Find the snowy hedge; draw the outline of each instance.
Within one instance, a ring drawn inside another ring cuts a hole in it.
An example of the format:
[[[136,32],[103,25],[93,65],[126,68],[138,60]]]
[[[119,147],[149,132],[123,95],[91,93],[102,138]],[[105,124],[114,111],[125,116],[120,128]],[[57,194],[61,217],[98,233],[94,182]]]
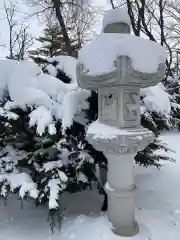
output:
[[[85,131],[88,123],[97,119],[97,93],[80,89],[77,84],[76,73],[76,59],[65,56],[60,56],[47,61],[40,67],[32,61],[26,61],[18,62],[10,60],[0,60],[0,116],[1,120],[0,125],[0,195],[6,198],[10,192],[18,192],[20,199],[29,196],[35,199],[37,204],[41,204],[48,201],[51,214],[59,208],[59,195],[64,191],[74,192],[79,191],[91,186],[92,181],[96,181],[97,177],[95,171],[97,165],[107,164],[106,158],[86,142],[85,137]],[[162,84],[156,86],[151,88],[141,90],[141,103],[142,125],[151,129],[156,135],[161,128],[162,122],[167,129],[172,126],[172,103],[176,100],[170,96]],[[158,155],[153,151],[159,148],[167,150],[166,146],[157,140],[150,145],[143,151],[138,153],[135,159],[136,162],[145,166],[152,165],[159,166],[159,159],[167,159],[167,157]]]

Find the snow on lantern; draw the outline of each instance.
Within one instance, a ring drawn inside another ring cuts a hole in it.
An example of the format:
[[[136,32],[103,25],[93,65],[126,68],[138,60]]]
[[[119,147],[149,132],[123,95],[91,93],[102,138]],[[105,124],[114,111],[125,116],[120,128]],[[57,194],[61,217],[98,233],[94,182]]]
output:
[[[102,24],[103,28],[102,32],[89,44],[80,50],[79,55],[77,69],[77,77],[79,86],[84,89],[94,90],[98,91],[98,120],[89,125],[87,133],[87,139],[96,149],[103,152],[108,160],[108,173],[106,187],[108,195],[108,216],[115,234],[122,236],[133,236],[137,234],[139,230],[137,222],[135,221],[134,192],[135,188],[133,172],[134,157],[138,151],[143,150],[147,145],[153,141],[154,137],[150,131],[140,126],[140,88],[143,88],[155,85],[163,79],[165,71],[165,65],[166,55],[164,49],[158,44],[149,40],[140,38],[130,34],[131,28],[130,20],[126,9],[121,8],[111,10],[105,14]]]

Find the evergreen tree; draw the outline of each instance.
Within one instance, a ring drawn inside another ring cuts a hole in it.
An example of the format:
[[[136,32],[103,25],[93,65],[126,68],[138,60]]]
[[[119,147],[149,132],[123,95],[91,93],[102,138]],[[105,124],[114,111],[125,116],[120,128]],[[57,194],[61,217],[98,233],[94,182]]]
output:
[[[30,56],[38,55],[43,56],[50,57],[61,55],[67,55],[66,48],[63,38],[62,32],[57,22],[55,22],[51,24],[47,24],[44,30],[44,36],[41,36],[35,40],[42,44],[42,46],[36,50],[33,50],[29,51]],[[77,42],[75,39],[71,39],[71,44],[74,52],[73,55],[76,56],[77,56],[77,52],[78,48]],[[71,29],[68,30],[71,31]]]
[[[174,127],[178,128],[180,131],[180,80],[179,76],[175,76],[177,77],[170,77],[166,79],[165,83],[164,83],[167,89],[167,91],[170,95],[171,107],[172,107],[171,112],[172,118],[173,116],[173,121]]]

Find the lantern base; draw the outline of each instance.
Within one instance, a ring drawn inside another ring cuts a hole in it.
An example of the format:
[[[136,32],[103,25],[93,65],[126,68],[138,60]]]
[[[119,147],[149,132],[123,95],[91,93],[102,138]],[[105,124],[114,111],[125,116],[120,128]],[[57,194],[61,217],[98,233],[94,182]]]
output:
[[[131,237],[136,236],[139,232],[139,227],[137,221],[135,221],[133,225],[134,226],[129,227],[131,226],[125,226],[116,228],[112,228],[112,232],[116,235],[124,237]]]

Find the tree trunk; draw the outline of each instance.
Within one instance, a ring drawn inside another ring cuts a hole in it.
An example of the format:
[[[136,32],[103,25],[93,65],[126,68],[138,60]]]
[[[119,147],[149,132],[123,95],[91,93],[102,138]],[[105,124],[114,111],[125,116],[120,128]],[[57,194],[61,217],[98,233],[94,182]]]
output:
[[[66,50],[68,55],[71,56],[73,55],[73,52],[69,36],[68,35],[68,34],[65,24],[61,11],[61,5],[60,0],[52,0],[53,6],[55,10],[57,19],[58,19],[62,32],[64,41],[65,43]]]
[[[114,10],[115,8],[115,6],[113,0],[110,0],[111,5]]]
[[[10,25],[10,31],[9,29],[10,33],[9,42],[9,47],[10,49],[9,48],[10,54],[10,59],[13,59],[13,52],[12,39],[12,28]]]

